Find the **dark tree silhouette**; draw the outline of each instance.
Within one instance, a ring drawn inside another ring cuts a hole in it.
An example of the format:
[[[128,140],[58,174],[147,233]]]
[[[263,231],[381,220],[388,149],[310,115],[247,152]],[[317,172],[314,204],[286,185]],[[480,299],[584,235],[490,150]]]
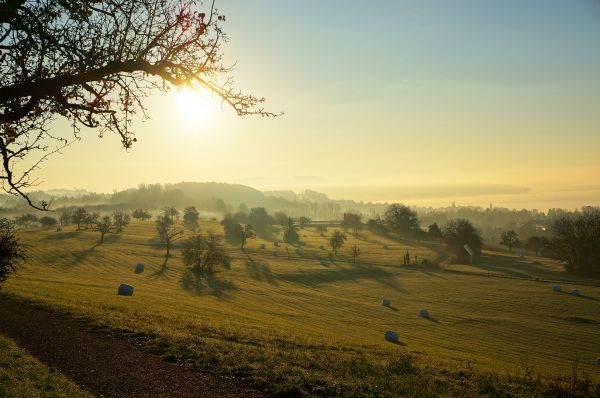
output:
[[[15,232],[14,224],[6,218],[0,218],[0,286],[11,274],[15,272],[19,263],[26,261],[27,258],[24,246],[17,239]]]
[[[194,231],[198,228],[199,213],[196,209],[196,208],[192,206],[185,209],[184,210],[183,220],[186,227]]]
[[[55,218],[48,216],[44,216],[39,219],[40,225],[45,228],[50,228],[55,226],[59,223],[58,222]]]
[[[505,246],[508,247],[510,253],[512,253],[512,249],[515,247],[519,247],[521,245],[521,241],[518,237],[518,235],[514,230],[510,230],[508,231],[503,231],[501,234],[501,239],[500,244]]]
[[[362,222],[362,215],[358,213],[352,212],[347,212],[343,214],[342,228],[347,229],[351,229],[355,237],[357,237],[359,232],[363,225]]]
[[[391,230],[397,233],[404,238],[417,236],[419,229],[420,231],[419,220],[417,213],[405,205],[399,204],[391,204],[385,212],[383,218],[383,223]]]
[[[122,232],[123,228],[124,227],[130,224],[130,215],[122,211],[115,211],[113,214],[113,218],[115,229],[116,227],[116,232]]]
[[[465,243],[472,249],[476,256],[480,256],[483,243],[483,240],[478,230],[473,226],[471,222],[465,219],[456,219],[448,222],[445,226],[443,232],[444,239],[449,250],[451,252],[461,261],[469,261],[469,256],[464,247]]]
[[[337,250],[342,247],[345,242],[347,239],[346,235],[342,233],[338,230],[335,230],[333,234],[329,239],[329,243],[335,256],[336,254],[337,256]]]
[[[11,0],[0,2],[0,152],[2,159],[0,182],[5,192],[21,196],[32,206],[41,210],[48,210],[48,202],[34,203],[24,190],[36,183],[33,173],[48,156],[59,151],[79,136],[80,127],[99,128],[101,136],[108,132],[117,133],[124,148],[129,149],[136,140],[130,126],[135,113],[146,118],[144,100],[153,89],[167,91],[170,87],[188,85],[204,88],[215,93],[239,115],[258,114],[265,116],[275,116],[259,107],[264,99],[241,93],[233,88],[229,68],[222,64],[221,45],[228,40],[221,27],[225,20],[212,5],[203,11],[202,3],[192,0],[55,0]],[[71,120],[74,137],[58,136],[49,130],[50,122],[58,116]]]
[[[146,210],[142,209],[137,209],[133,211],[132,216],[133,218],[137,220],[146,221],[152,218],[151,214]]]
[[[293,218],[289,217],[286,224],[283,228],[283,240],[287,243],[295,243],[299,241],[298,227],[295,224]]]
[[[429,224],[427,233],[430,239],[435,240],[441,241],[442,237],[443,237],[442,232],[440,228],[437,223],[434,223],[430,225]]]
[[[251,225],[250,224],[246,224],[244,225],[239,225],[239,235],[241,247],[242,252],[247,241],[247,240],[255,237],[255,233]]]
[[[356,245],[353,245],[351,249],[352,251],[353,263],[355,266],[356,262],[356,259],[360,256],[361,252],[360,248]]]
[[[71,217],[71,221],[75,224],[77,225],[77,230],[80,230],[81,224],[84,224],[89,216],[87,211],[84,208],[80,207],[75,210]]]
[[[94,222],[94,230],[98,231],[101,234],[100,243],[103,243],[103,240],[106,234],[112,231],[114,226],[113,224],[110,216],[105,216],[101,218],[100,218]]]
[[[161,215],[156,218],[156,227],[159,238],[166,244],[166,249],[165,262],[169,257],[172,244],[183,235],[184,231],[176,226],[176,218],[178,213],[177,210],[171,207],[166,207],[163,211]]]

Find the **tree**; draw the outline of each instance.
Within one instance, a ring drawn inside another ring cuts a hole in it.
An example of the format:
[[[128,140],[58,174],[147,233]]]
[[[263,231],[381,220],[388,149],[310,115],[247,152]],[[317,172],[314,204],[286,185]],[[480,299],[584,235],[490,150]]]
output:
[[[335,230],[333,234],[330,238],[329,243],[334,253],[334,255],[337,255],[337,250],[342,247],[344,243],[347,239],[346,235],[342,233],[338,230]]]
[[[513,230],[508,230],[510,231],[503,231],[501,234],[501,239],[500,244],[508,247],[509,248],[509,252],[512,253],[512,248],[514,247],[518,247],[521,245],[521,241],[518,237],[517,233]]]
[[[273,221],[272,217],[269,215],[264,207],[251,208],[248,218],[248,222],[253,226],[256,231],[263,231],[266,229],[267,225],[271,225]]]
[[[86,224],[86,228],[92,228],[100,219],[100,214],[96,212],[92,212],[94,213],[87,213],[86,212],[85,217],[83,222]]]
[[[82,207],[78,207],[72,215],[71,219],[73,223],[77,225],[77,230],[80,230],[81,224],[83,224],[87,222],[88,216],[89,216],[87,211]]]
[[[103,240],[106,234],[112,231],[113,227],[114,227],[110,216],[104,216],[103,217],[98,219],[94,221],[94,230],[98,231],[101,235],[100,243],[103,243]]]
[[[152,218],[152,216],[147,210],[141,209],[137,209],[132,213],[132,217],[137,220],[146,221]]]
[[[46,216],[39,218],[39,221],[42,227],[47,228],[55,227],[58,223],[56,219],[52,217]]]
[[[441,241],[443,236],[440,228],[437,223],[434,223],[430,225],[429,224],[427,233],[430,239],[435,240]]]
[[[279,225],[284,226],[287,224],[289,216],[284,212],[280,211],[276,212],[275,212],[273,216],[274,222]]]
[[[289,217],[287,222],[283,229],[283,240],[287,243],[295,243],[299,241],[298,227],[295,224],[293,218]]]
[[[2,283],[12,274],[16,271],[18,264],[26,261],[27,257],[24,245],[20,243],[16,235],[14,223],[5,218],[0,218],[0,288]]]
[[[362,215],[358,213],[352,212],[347,212],[343,214],[342,228],[346,229],[351,229],[355,237],[357,237],[359,232],[362,227]]]
[[[239,115],[258,114],[265,116],[276,116],[259,108],[264,99],[240,93],[232,87],[232,79],[228,76],[231,69],[222,65],[221,44],[228,40],[221,27],[226,18],[211,6],[203,13],[201,2],[186,0],[169,0],[41,1],[12,0],[0,2],[0,152],[2,159],[0,179],[6,192],[23,197],[32,207],[47,211],[49,203],[34,203],[25,191],[35,181],[31,173],[46,159],[78,138],[81,126],[100,129],[100,136],[109,131],[118,135],[124,148],[129,149],[136,140],[130,127],[138,111],[145,118],[145,98],[154,90],[167,91],[170,87],[190,86],[213,92]],[[75,131],[72,139],[50,133],[49,125],[59,115],[69,121]]]
[[[352,251],[353,263],[355,266],[356,262],[356,258],[360,256],[361,252],[360,248],[356,245],[353,245],[351,249]]]
[[[298,219],[298,226],[299,224],[300,228],[304,228],[304,227],[312,222],[312,221],[309,217],[305,216],[300,216]]]
[[[555,259],[565,262],[565,268],[570,272],[577,274],[595,276],[600,275],[600,209],[588,207],[579,212],[569,213],[557,218],[551,225],[552,236],[551,241]]]
[[[369,219],[367,222],[367,227],[372,233],[379,234],[387,234],[388,231],[386,226],[379,216],[375,217],[377,218]]]
[[[63,212],[62,210],[60,217],[59,216],[59,221],[61,226],[66,226],[70,225],[72,218],[72,214],[70,210],[64,210]]]
[[[243,252],[247,240],[255,237],[255,233],[251,225],[250,224],[246,224],[244,225],[239,225],[239,235],[241,243],[241,249]]]
[[[192,230],[196,230],[198,227],[199,213],[194,206],[185,208],[183,217],[184,225],[188,228]]]
[[[116,232],[122,232],[123,228],[124,227],[130,224],[130,215],[122,211],[115,211],[113,214],[114,225],[116,229]]]
[[[32,223],[36,223],[39,221],[37,216],[28,213],[20,216],[15,219],[15,223],[19,226],[20,226],[24,228],[29,228]]]
[[[156,229],[160,240],[166,244],[166,252],[165,259],[168,259],[170,255],[170,251],[172,244],[182,236],[184,232],[182,229],[177,228],[175,218],[178,213],[173,207],[165,207],[161,215],[156,218]]]
[[[200,234],[198,232],[184,241],[182,251],[183,260],[184,264],[190,267],[193,272],[198,273],[211,273],[215,266],[228,264],[229,259],[219,238],[210,232],[206,238]]]
[[[419,220],[417,213],[406,206],[401,204],[391,204],[385,212],[382,220],[384,224],[403,238],[414,237],[419,229],[420,229]]]
[[[221,222],[224,228],[224,234],[227,238],[231,239],[235,239],[239,238],[239,232],[240,232],[239,228],[240,224],[238,220],[233,214],[227,213]]]
[[[481,235],[467,219],[456,219],[448,222],[443,229],[444,240],[447,246],[449,251],[453,253],[460,261],[469,261],[470,257],[464,248],[465,243],[473,250],[475,256],[480,256],[483,243]]]
[[[549,240],[546,237],[532,236],[531,237],[530,236],[525,244],[525,248],[526,250],[535,252],[535,255],[538,256],[541,250],[546,247],[550,244]]]

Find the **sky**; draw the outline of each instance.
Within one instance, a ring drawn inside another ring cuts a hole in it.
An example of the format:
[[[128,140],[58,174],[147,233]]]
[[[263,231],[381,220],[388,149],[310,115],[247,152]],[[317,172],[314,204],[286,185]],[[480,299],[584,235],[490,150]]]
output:
[[[223,48],[227,61],[236,64],[233,74],[240,89],[267,98],[266,109],[286,113],[279,118],[240,117],[206,94],[192,100],[180,93],[159,93],[148,100],[150,120],[133,126],[139,141],[128,153],[121,148],[118,137],[109,135],[99,140],[96,131],[83,131],[82,139],[45,163],[37,175],[43,183],[37,188],[80,188],[108,192],[147,183],[190,181],[217,181],[247,184],[262,190],[319,190],[333,197],[370,201],[398,201],[410,204],[440,206],[451,203],[487,206],[490,202],[507,207],[545,208],[600,204],[600,0],[562,0],[332,1],[217,0],[217,7],[228,19],[224,27],[231,41]],[[60,134],[71,131],[61,120],[52,127]]]

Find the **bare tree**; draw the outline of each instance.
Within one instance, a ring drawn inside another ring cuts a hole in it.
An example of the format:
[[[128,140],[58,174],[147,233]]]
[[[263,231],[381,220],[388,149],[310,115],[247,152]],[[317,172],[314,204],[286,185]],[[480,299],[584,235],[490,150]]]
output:
[[[351,249],[352,253],[353,261],[354,266],[356,263],[356,259],[360,256],[361,252],[360,248],[357,245],[353,245]]]
[[[241,250],[243,251],[246,243],[248,239],[254,238],[256,236],[254,231],[251,225],[250,224],[246,224],[244,225],[240,225],[239,233],[241,244]]]
[[[106,234],[112,231],[113,227],[114,227],[110,216],[104,216],[94,222],[94,230],[100,232],[101,236],[100,243],[103,243],[103,240]]]
[[[347,239],[346,235],[337,230],[336,229],[331,237],[330,236],[329,243],[332,248],[333,253],[334,251],[334,255],[337,255],[337,251],[339,248],[343,246],[343,245]]]
[[[33,173],[47,157],[78,139],[80,127],[99,128],[101,137],[107,132],[117,133],[125,150],[131,148],[136,139],[130,128],[135,114],[146,117],[144,100],[151,91],[184,85],[204,88],[214,93],[240,115],[257,114],[265,116],[276,116],[260,107],[263,99],[234,90],[229,68],[222,63],[221,45],[228,40],[221,27],[226,18],[214,9],[214,3],[203,12],[201,3],[193,0],[59,0],[11,0],[0,2],[0,151],[2,163],[0,167],[0,184],[6,192],[23,197],[31,206],[41,210],[48,210],[49,202],[34,203],[24,190],[37,183]],[[73,136],[60,136],[49,131],[50,122],[59,116],[68,119],[73,126]]]
[[[122,232],[123,228],[124,227],[130,224],[130,219],[131,219],[130,215],[122,211],[115,211],[113,214],[114,225],[116,229],[116,232]]]
[[[165,261],[169,258],[171,245],[183,235],[184,231],[176,226],[175,218],[178,213],[173,207],[166,207],[161,215],[156,218],[156,227],[159,238],[166,244],[166,250]]]

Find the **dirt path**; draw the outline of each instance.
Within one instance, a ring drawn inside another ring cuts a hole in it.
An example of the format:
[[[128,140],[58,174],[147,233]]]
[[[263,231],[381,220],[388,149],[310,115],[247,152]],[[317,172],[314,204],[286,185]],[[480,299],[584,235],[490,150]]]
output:
[[[261,397],[262,394],[240,386],[239,381],[222,378],[209,373],[199,373],[185,366],[166,362],[160,358],[144,351],[124,339],[112,337],[102,333],[88,330],[78,321],[49,311],[33,307],[0,294],[0,332],[8,336],[44,363],[57,369],[81,387],[99,397]]]

